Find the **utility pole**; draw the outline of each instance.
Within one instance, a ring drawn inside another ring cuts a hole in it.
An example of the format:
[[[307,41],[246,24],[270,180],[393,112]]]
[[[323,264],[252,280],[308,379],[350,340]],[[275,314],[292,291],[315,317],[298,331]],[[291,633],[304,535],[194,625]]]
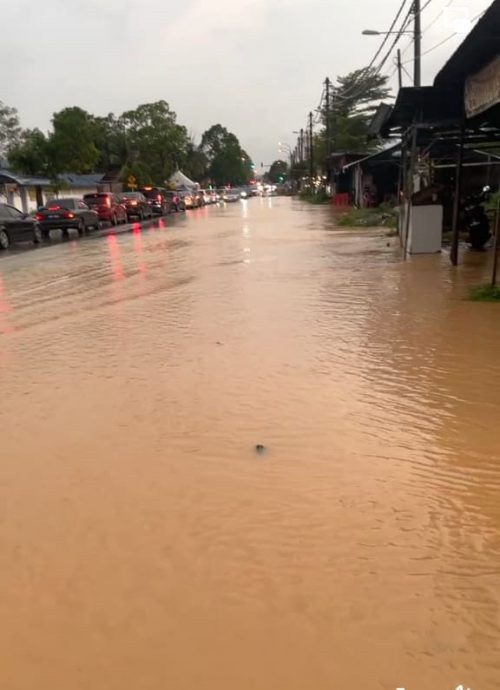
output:
[[[331,83],[329,78],[327,77],[325,81],[325,91],[326,113],[326,170],[327,184],[330,185],[331,179],[330,169],[331,159],[331,131],[330,108],[330,93]]]
[[[314,175],[314,166],[313,133],[313,114],[312,110],[309,114],[309,151],[310,173],[310,178],[312,183]]]
[[[402,76],[402,66],[401,51],[399,48],[397,51],[397,57],[398,77],[399,88],[401,91],[402,85],[403,87]]]
[[[414,48],[415,52],[414,61],[414,87],[421,87],[421,37],[422,39],[421,30],[421,0],[414,0],[414,4],[413,8],[414,14]]]
[[[304,162],[304,130],[305,129],[301,128],[300,133],[299,143],[300,155],[300,161],[302,165]]]

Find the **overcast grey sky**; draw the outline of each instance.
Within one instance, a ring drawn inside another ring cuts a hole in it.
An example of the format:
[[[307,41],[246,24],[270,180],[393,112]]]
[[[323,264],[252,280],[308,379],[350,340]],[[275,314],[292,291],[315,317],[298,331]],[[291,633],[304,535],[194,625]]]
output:
[[[292,131],[305,125],[307,112],[318,105],[325,76],[333,78],[368,64],[381,39],[360,36],[364,28],[387,30],[402,0],[165,0],[0,0],[2,35],[0,42],[0,100],[18,108],[23,126],[48,129],[53,111],[76,104],[96,114],[119,113],[143,103],[165,98],[177,113],[180,121],[198,137],[209,126],[219,122],[233,131],[258,165],[278,158],[277,141],[296,142]],[[450,10],[464,8],[472,18],[492,4],[489,0],[432,0],[423,16],[423,51],[430,49],[452,33]],[[458,35],[423,57],[423,80],[428,84],[463,38]],[[410,45],[403,59],[412,59]],[[410,38],[400,41],[404,51]],[[394,67],[389,63],[386,70],[390,74]]]

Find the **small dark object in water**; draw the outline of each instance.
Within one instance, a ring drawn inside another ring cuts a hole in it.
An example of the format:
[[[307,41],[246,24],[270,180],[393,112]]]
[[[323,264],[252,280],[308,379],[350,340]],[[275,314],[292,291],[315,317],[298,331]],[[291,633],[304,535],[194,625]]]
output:
[[[264,445],[259,444],[255,446],[255,449],[258,454],[262,454],[264,453],[266,449]]]

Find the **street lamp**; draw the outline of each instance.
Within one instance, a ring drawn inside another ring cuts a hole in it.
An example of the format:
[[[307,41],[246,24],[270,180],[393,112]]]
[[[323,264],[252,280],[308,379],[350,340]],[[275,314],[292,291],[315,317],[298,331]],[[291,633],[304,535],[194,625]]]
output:
[[[413,32],[414,42],[414,87],[421,87],[421,41],[422,37],[421,24],[421,0],[414,0],[412,9],[414,16],[414,28]],[[362,35],[369,36],[376,36],[396,34],[399,36],[409,33],[405,31],[395,31],[383,32],[367,29],[362,32]]]
[[[393,31],[387,32],[378,31],[376,30],[366,29],[362,31],[362,35],[369,36],[393,35],[395,34],[402,35],[413,35],[413,32],[404,31],[404,32]]]

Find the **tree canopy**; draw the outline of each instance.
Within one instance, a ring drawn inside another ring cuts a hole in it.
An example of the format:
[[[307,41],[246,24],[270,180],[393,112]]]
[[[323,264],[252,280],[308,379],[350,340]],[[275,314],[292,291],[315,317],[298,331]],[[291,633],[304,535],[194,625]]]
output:
[[[18,144],[21,133],[21,129],[17,110],[4,104],[1,100],[0,103],[0,159],[2,159],[8,152],[11,147]]]
[[[245,184],[253,177],[253,165],[250,156],[243,150],[237,137],[221,125],[217,124],[213,126],[204,133],[201,140],[200,151],[205,156],[207,164],[206,172],[210,180],[217,186],[222,186],[226,184],[238,185]]]
[[[326,126],[328,117],[330,128],[330,148],[332,152],[338,151],[361,152],[372,150],[377,145],[368,140],[368,127],[375,111],[380,102],[389,97],[390,91],[387,85],[388,77],[381,75],[374,69],[360,69],[338,78],[337,83],[334,87],[332,104],[328,113],[323,108],[322,117],[324,128],[316,144],[326,149]]]
[[[106,116],[95,116],[78,107],[68,107],[53,115],[53,130],[46,136],[39,129],[21,131],[16,111],[0,104],[0,145],[8,155],[10,165],[20,172],[33,175],[43,175],[56,179],[58,174],[66,172],[87,173],[117,171],[124,182],[130,176],[134,176],[139,184],[153,184],[164,185],[176,169],[182,169],[193,179],[203,183],[210,181],[218,185],[245,183],[253,177],[253,165],[250,157],[241,146],[237,137],[220,124],[212,126],[203,135],[199,146],[185,127],[177,122],[177,116],[165,100],[144,104],[117,116],[111,113]]]
[[[289,174],[289,164],[282,160],[277,160],[272,163],[269,171],[266,175],[267,179],[273,184],[277,184],[285,182]]]
[[[69,107],[53,115],[53,133],[49,140],[49,149],[52,166],[55,172],[60,173],[69,171],[83,174],[92,172],[99,157],[99,152],[95,144],[93,119],[90,114],[78,107]]]

